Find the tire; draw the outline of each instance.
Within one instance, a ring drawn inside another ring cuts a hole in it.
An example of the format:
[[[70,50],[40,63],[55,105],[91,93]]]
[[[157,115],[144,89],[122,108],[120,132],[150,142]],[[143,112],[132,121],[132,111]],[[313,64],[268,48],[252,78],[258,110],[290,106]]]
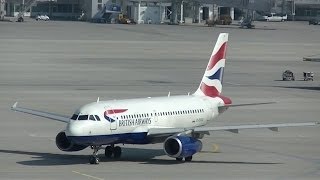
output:
[[[183,158],[176,158],[176,161],[182,162]]]
[[[90,164],[99,164],[99,158],[97,157],[90,156],[89,161]]]
[[[111,158],[113,154],[113,148],[111,146],[107,146],[105,149],[105,157],[107,158]]]
[[[192,156],[188,156],[190,157],[185,157],[185,161],[188,162],[192,161]]]
[[[114,158],[117,159],[121,157],[122,151],[120,147],[118,146],[116,146],[113,151],[114,155]]]

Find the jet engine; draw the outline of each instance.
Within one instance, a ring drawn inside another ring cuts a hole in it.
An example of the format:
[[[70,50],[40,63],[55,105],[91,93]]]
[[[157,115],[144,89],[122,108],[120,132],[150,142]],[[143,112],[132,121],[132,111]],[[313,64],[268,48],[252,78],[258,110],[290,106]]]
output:
[[[202,142],[199,140],[192,137],[186,136],[171,136],[166,139],[164,143],[164,150],[167,155],[174,158],[180,158],[192,156],[194,154],[202,150]]]
[[[69,152],[74,151],[79,151],[84,149],[89,146],[87,146],[74,144],[73,142],[68,139],[65,133],[65,132],[61,131],[63,132],[58,133],[56,137],[56,144],[57,146],[60,150]]]

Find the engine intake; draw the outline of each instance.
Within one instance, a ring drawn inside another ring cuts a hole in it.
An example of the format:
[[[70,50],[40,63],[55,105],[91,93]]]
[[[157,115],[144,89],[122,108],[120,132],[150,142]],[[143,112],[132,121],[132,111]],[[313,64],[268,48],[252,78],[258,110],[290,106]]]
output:
[[[56,137],[56,145],[60,150],[69,152],[74,151],[79,151],[84,149],[88,146],[74,144],[73,142],[68,139],[65,133],[65,132],[61,131],[63,132],[58,133]]]
[[[192,137],[186,136],[171,136],[166,139],[164,143],[164,150],[167,155],[174,158],[179,158],[192,156],[194,154],[202,150],[202,142],[199,140]]]

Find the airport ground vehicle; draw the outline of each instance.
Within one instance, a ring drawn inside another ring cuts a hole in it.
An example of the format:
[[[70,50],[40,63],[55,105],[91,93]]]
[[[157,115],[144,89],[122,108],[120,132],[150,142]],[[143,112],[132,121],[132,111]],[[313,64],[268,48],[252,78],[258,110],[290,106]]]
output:
[[[287,16],[285,13],[285,15],[283,14],[272,13],[268,14],[264,16],[263,16],[266,21],[275,22],[285,21],[287,20]]]
[[[303,72],[304,80],[305,81],[309,81],[309,80],[313,81],[314,73],[312,72]]]
[[[39,21],[39,20],[48,21],[50,20],[49,16],[45,15],[39,15],[41,14],[37,15],[36,20]]]
[[[240,23],[240,28],[248,27],[246,28],[250,29],[256,27],[251,23],[253,22],[251,17],[249,17],[241,19],[239,23]]]
[[[320,23],[320,16],[318,16],[314,18],[309,20],[309,25],[319,25]]]
[[[285,81],[295,81],[295,77],[292,71],[288,70],[287,70],[283,72],[282,76],[282,80]]]

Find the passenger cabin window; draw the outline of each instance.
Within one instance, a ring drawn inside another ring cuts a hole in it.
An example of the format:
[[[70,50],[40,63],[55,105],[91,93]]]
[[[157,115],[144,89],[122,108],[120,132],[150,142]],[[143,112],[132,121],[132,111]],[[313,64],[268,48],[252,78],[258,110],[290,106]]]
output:
[[[88,115],[79,115],[78,120],[88,120]]]
[[[77,114],[73,114],[71,118],[69,119],[75,120],[79,117],[78,116]]]

